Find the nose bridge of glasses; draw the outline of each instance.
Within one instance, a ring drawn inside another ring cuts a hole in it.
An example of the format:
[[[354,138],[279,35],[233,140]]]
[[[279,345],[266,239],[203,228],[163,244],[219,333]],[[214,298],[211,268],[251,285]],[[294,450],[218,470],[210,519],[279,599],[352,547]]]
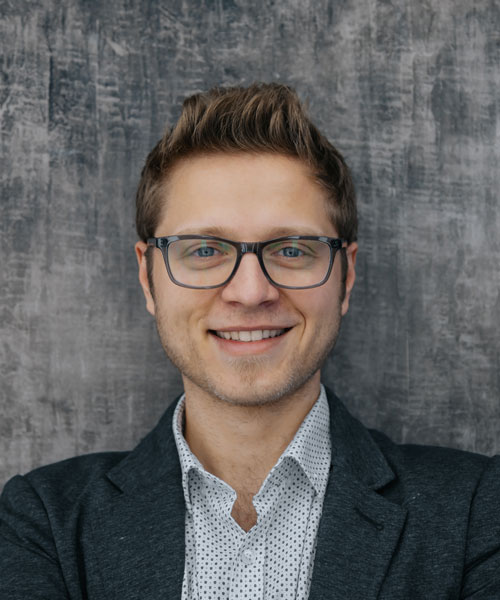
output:
[[[259,247],[260,247],[260,243],[258,242],[242,242],[240,243],[241,253],[243,255],[249,253],[259,254],[258,253]]]
[[[246,253],[247,254],[254,254],[260,269],[265,277],[268,278],[260,253],[260,249],[262,245],[262,242],[239,242],[240,250],[240,255],[236,262],[235,268],[233,272],[233,277],[241,268],[241,263]]]

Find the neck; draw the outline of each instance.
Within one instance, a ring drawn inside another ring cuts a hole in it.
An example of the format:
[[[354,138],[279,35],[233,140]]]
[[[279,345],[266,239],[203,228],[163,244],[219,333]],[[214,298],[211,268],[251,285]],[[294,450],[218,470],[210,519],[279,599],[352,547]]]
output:
[[[319,370],[306,384],[292,394],[282,398],[279,402],[268,405],[254,406],[237,406],[221,400],[206,392],[187,380],[184,381],[186,395],[185,402],[185,438],[190,448],[206,470],[223,480],[239,493],[257,494],[265,478],[295,435],[304,419],[318,398],[320,391],[320,375]]]

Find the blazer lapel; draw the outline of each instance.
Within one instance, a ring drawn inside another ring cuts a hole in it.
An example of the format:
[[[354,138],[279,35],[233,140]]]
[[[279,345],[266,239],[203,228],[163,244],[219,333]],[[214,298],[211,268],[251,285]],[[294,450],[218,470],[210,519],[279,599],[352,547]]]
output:
[[[325,495],[318,535],[314,569],[309,600],[344,600],[350,598],[376,599],[398,542],[406,517],[407,510],[387,500],[377,492],[394,480],[395,476],[382,453],[367,430],[351,416],[332,392],[328,391],[331,418],[332,460],[330,479]]]
[[[157,599],[180,598],[184,571],[185,543],[185,504],[181,480],[181,470],[172,429],[172,419],[176,400],[167,410],[157,426],[130,454],[107,474],[107,479],[101,482],[103,489],[93,515],[93,547],[105,592],[103,596],[109,599],[138,598]]]

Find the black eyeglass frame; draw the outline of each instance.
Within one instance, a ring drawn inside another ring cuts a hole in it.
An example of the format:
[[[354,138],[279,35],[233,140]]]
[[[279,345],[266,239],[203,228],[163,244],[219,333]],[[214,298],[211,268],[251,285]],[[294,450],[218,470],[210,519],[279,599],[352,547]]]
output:
[[[340,238],[333,238],[325,236],[317,236],[299,235],[285,236],[260,242],[239,242],[214,236],[190,234],[186,235],[177,235],[147,238],[147,245],[159,249],[162,253],[168,274],[174,284],[191,289],[214,289],[226,285],[234,276],[240,264],[243,254],[252,253],[256,254],[261,268],[268,281],[274,286],[286,289],[309,289],[321,286],[327,281],[330,276],[337,250],[345,250],[348,244],[347,240]],[[182,283],[175,279],[170,268],[168,257],[168,248],[173,242],[187,239],[196,239],[220,241],[236,247],[237,253],[235,264],[231,273],[222,283],[210,286],[193,286]],[[288,240],[314,240],[327,243],[330,249],[330,258],[328,270],[322,281],[316,284],[307,286],[289,286],[276,283],[270,276],[265,267],[262,252],[266,245]]]

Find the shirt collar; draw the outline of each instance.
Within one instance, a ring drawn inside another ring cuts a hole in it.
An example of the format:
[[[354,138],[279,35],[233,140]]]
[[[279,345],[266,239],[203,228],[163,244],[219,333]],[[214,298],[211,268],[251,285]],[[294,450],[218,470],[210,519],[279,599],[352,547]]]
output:
[[[191,502],[189,486],[189,475],[192,470],[197,470],[204,474],[204,467],[190,449],[183,434],[185,414],[185,393],[178,400],[177,406],[174,412],[172,426],[180,462],[182,475],[182,485],[187,509],[191,512]]]
[[[329,407],[325,389],[321,384],[320,393],[317,400],[303,421],[293,439],[280,457],[272,471],[279,477],[280,464],[287,458],[293,460],[301,467],[317,494],[324,494],[328,480],[331,458],[330,421]],[[173,417],[173,432],[179,456],[182,474],[182,484],[187,508],[191,511],[191,501],[189,489],[189,474],[194,469],[205,475],[205,470],[200,462],[190,449],[183,435],[185,407],[185,394],[183,394],[178,401]]]
[[[325,389],[322,384],[320,392],[317,400],[305,418],[294,437],[277,462],[274,469],[279,470],[279,465],[287,458],[293,460],[301,467],[317,494],[323,494],[326,489],[330,470],[331,456],[330,421],[330,411]]]

